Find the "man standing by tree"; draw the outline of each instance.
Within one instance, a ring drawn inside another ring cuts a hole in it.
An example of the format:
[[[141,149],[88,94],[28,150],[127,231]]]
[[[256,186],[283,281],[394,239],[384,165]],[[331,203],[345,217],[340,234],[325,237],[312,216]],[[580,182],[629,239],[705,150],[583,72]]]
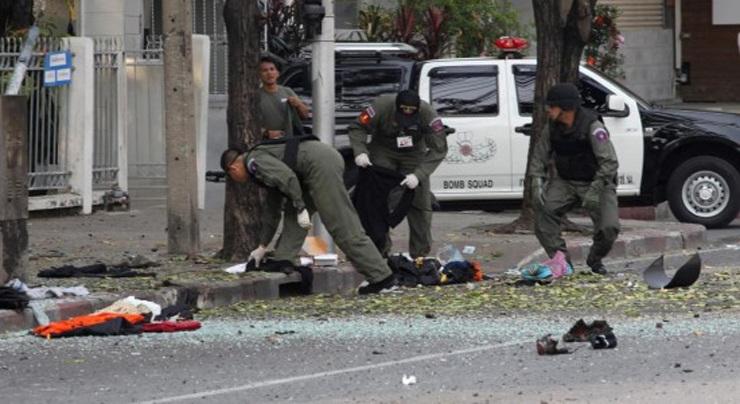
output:
[[[360,168],[373,164],[400,172],[407,177],[400,183],[410,189],[416,189],[413,202],[407,214],[410,232],[409,243],[409,253],[413,258],[429,256],[432,243],[431,228],[432,214],[430,182],[429,178],[446,156],[447,152],[447,143],[444,125],[434,109],[426,102],[422,102],[417,93],[406,89],[395,96],[388,94],[379,96],[350,126],[350,143],[354,153],[356,163]],[[387,256],[392,248],[389,236],[382,255]],[[369,134],[372,134],[372,142],[367,142]]]
[[[260,105],[262,116],[263,137],[273,139],[293,135],[301,135],[295,132],[295,128],[301,126],[300,119],[308,118],[308,109],[292,89],[276,84],[280,74],[275,61],[270,57],[265,56],[260,59],[260,78],[262,85],[260,92]]]
[[[532,198],[535,209],[535,234],[550,258],[558,251],[562,251],[571,262],[566,244],[561,235],[561,223],[566,212],[581,206],[588,212],[594,225],[593,243],[587,259],[587,264],[594,273],[605,275],[607,271],[601,259],[608,254],[620,231],[616,190],[616,180],[618,165],[617,157],[608,132],[596,112],[581,107],[581,99],[577,86],[568,83],[554,85],[547,94],[546,102],[550,123],[542,131],[535,146],[530,168]],[[546,184],[548,167],[552,156],[556,172]]]

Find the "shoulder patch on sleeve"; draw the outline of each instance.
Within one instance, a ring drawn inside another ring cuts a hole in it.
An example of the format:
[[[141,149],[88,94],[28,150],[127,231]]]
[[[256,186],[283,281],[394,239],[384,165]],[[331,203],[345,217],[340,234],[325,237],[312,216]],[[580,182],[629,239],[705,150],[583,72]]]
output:
[[[370,123],[372,119],[376,114],[374,109],[371,105],[371,107],[368,107],[360,114],[359,119],[359,123],[363,125],[364,126],[368,126]]]
[[[436,132],[441,131],[444,129],[444,125],[440,117],[437,117],[431,121],[429,125],[432,131]]]
[[[595,138],[597,141],[601,142],[608,141],[610,138],[609,132],[604,128],[600,127],[596,129],[595,129],[592,134]]]
[[[255,175],[256,172],[258,167],[256,161],[252,158],[253,159],[249,159],[247,163],[247,168],[248,172],[252,175]]]

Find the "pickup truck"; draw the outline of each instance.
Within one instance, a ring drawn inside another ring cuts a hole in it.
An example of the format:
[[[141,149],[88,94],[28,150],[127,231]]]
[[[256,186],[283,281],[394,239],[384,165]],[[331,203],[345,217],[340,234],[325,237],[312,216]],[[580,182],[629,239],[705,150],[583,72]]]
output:
[[[446,125],[456,130],[448,136],[449,154],[431,178],[432,192],[443,209],[497,209],[521,206],[534,102],[536,59],[484,58],[444,59],[415,62],[408,58],[376,52],[374,56],[355,52],[345,58],[338,49],[336,68],[336,146],[346,158],[348,173],[352,173],[353,161],[346,134],[346,126],[379,94],[413,88],[436,109]],[[619,157],[618,192],[621,206],[650,206],[667,201],[674,216],[681,221],[701,224],[709,228],[724,227],[736,218],[740,209],[740,115],[718,112],[661,108],[643,100],[624,86],[586,65],[581,65],[579,85],[584,106],[600,111]],[[282,81],[310,103],[310,68],[305,65],[284,69]]]

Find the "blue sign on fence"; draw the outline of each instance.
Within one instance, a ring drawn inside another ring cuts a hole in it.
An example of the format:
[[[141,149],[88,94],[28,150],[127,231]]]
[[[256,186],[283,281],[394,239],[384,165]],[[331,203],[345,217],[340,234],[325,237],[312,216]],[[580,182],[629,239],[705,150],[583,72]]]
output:
[[[45,55],[44,70],[44,85],[48,87],[53,86],[65,85],[71,83],[71,73],[72,69],[71,56],[71,51],[60,51],[58,52],[50,52]]]

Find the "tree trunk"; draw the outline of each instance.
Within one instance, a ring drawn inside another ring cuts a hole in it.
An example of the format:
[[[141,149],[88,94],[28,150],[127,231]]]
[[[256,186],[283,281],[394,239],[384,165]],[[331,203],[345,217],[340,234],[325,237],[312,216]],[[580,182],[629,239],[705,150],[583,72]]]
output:
[[[0,37],[6,37],[12,32],[32,26],[34,22],[33,11],[34,0],[0,0],[0,27]]]
[[[259,53],[259,39],[260,35],[258,25],[259,9],[256,1],[226,0],[223,13],[228,39],[228,104],[227,108],[228,146],[241,149],[245,151],[257,142],[259,134],[258,120],[259,94],[259,73],[258,69]],[[264,198],[258,186],[252,180],[245,185],[235,183],[227,178],[224,217],[224,234],[222,258],[234,261],[247,260],[250,250],[257,247],[260,222],[260,213]]]
[[[579,66],[583,50],[589,39],[594,10],[597,0],[532,0],[537,34],[537,70],[533,118],[533,128],[528,155],[528,162],[531,160],[535,144],[548,119],[544,102],[547,92],[555,83],[570,82],[577,84]],[[520,217],[505,230],[514,230],[524,228],[531,228],[533,221],[531,186],[528,164],[525,179],[523,201]]]

